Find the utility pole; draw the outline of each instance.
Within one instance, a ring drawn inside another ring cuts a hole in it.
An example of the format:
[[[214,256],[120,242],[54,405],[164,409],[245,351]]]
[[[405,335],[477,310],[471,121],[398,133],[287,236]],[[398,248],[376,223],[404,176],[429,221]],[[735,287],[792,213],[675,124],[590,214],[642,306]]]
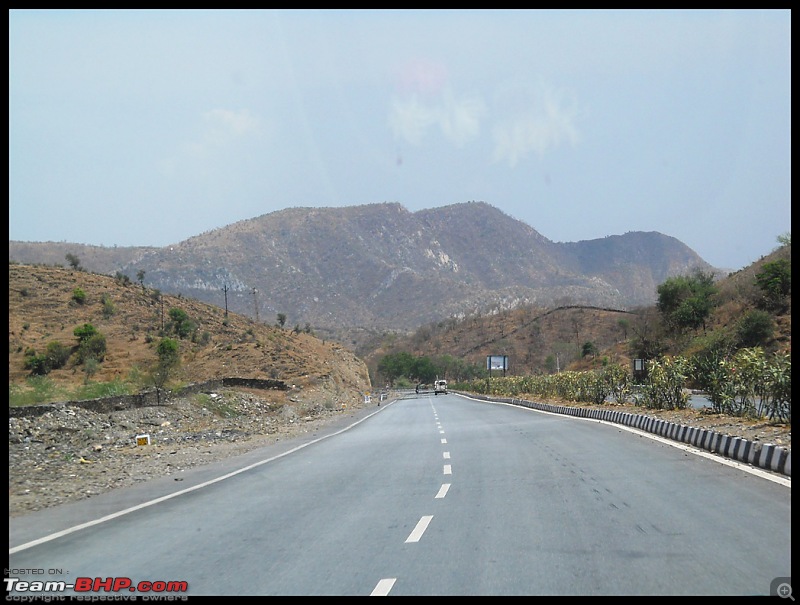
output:
[[[225,316],[227,319],[228,315],[228,308],[227,293],[229,289],[225,283],[222,290],[223,290],[225,297]]]
[[[258,306],[257,299],[257,289],[255,288],[254,287],[252,291],[254,300],[255,318],[255,321],[258,322],[259,320]]]

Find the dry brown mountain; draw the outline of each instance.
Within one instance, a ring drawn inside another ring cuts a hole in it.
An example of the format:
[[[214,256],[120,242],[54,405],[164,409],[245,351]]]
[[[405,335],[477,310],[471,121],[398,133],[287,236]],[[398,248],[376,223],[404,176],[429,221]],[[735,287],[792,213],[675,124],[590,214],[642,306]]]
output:
[[[390,331],[408,332],[426,323],[523,306],[551,307],[566,304],[582,304],[622,309],[655,302],[656,286],[672,275],[685,274],[694,269],[714,270],[679,240],[656,232],[635,232],[587,241],[556,244],[526,225],[484,202],[470,202],[411,213],[396,202],[340,208],[291,208],[243,221],[160,248],[109,248],[66,243],[9,242],[9,261],[65,265],[66,254],[75,255],[86,270],[111,275],[121,272],[134,280],[143,273],[145,285],[166,293],[200,300],[272,324],[280,313],[286,316],[288,326],[310,327],[315,334],[338,341],[355,350],[375,334]]]
[[[337,342],[321,340],[310,334],[255,322],[249,318],[194,299],[162,294],[139,284],[99,274],[56,267],[9,264],[9,387],[24,388],[30,373],[25,360],[31,355],[45,355],[50,344],[56,342],[73,351],[65,365],[49,372],[48,377],[54,386],[54,400],[66,400],[86,381],[148,384],[146,376],[157,358],[156,347],[164,330],[179,341],[182,363],[170,382],[177,385],[234,377],[279,380],[292,387],[287,396],[334,408],[357,401],[372,388],[365,364]],[[91,367],[77,362],[75,329],[89,323],[106,338],[106,354],[94,372],[86,372]],[[171,309],[180,309],[194,326],[189,336],[181,339],[170,331]],[[77,289],[86,296],[80,303]]]
[[[527,375],[562,369],[581,370],[596,366],[605,360],[630,367],[632,356],[630,342],[642,323],[653,320],[658,314],[654,305],[623,310],[577,305],[567,305],[551,308],[525,305],[514,309],[472,315],[463,319],[449,319],[425,324],[409,335],[384,335],[367,344],[360,353],[375,377],[378,363],[384,355],[404,351],[415,355],[432,357],[451,356],[471,366],[484,367],[487,355],[508,355],[510,362],[510,374]],[[677,340],[664,339],[669,353],[691,355],[695,347],[711,341],[712,336],[732,335],[746,313],[759,309],[762,295],[755,278],[766,263],[791,258],[791,244],[778,248],[749,266],[717,280],[714,307],[704,329]],[[791,297],[784,304],[771,308],[769,314],[774,326],[774,335],[762,345],[768,350],[791,351]],[[587,341],[595,346],[596,353],[582,358],[582,348]]]

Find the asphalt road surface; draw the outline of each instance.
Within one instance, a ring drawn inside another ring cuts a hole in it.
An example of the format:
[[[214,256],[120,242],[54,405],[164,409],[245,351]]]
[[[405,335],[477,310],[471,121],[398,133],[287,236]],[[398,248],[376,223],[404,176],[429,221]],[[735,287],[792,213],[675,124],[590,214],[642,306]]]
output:
[[[791,483],[763,472],[724,464],[683,445],[667,443],[623,427],[458,396],[415,394],[374,407],[350,426],[331,426],[327,431],[193,471],[180,482],[169,478],[9,521],[9,561],[5,580],[15,596],[57,596],[63,582],[71,593],[102,596],[366,595],[769,595],[777,579],[791,577]]]

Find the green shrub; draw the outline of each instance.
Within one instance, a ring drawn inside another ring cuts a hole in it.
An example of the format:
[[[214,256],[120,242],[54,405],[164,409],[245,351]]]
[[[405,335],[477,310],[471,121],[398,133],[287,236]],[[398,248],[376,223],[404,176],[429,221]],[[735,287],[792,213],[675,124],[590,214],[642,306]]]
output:
[[[775,306],[781,303],[791,292],[791,262],[785,259],[780,259],[773,262],[768,262],[763,265],[761,270],[756,276],[756,282],[763,293],[767,306]]]
[[[755,347],[765,344],[773,337],[775,328],[773,319],[768,312],[761,310],[753,310],[746,313],[739,321],[736,327],[736,333],[739,346],[743,348]]]
[[[78,327],[73,330],[73,335],[79,340],[79,344],[88,339],[92,336],[98,333],[96,328],[92,324],[86,323]]]
[[[184,310],[177,308],[172,308],[169,312],[170,321],[166,331],[169,333],[175,333],[182,339],[189,338],[193,336],[197,329],[197,324],[189,318]]]
[[[103,314],[104,318],[108,319],[109,317],[113,316],[116,311],[115,307],[112,300],[108,294],[104,294],[102,300],[103,310]]]
[[[98,363],[104,360],[106,349],[106,337],[102,334],[98,332],[80,342],[77,352],[77,363],[84,363],[89,359],[95,359]]]
[[[47,356],[42,354],[43,355],[38,355],[26,356],[24,363],[24,368],[30,371],[31,375],[42,376],[48,374],[51,369],[49,365]]]
[[[57,369],[63,367],[67,362],[71,353],[70,348],[57,341],[53,341],[49,343],[48,342],[46,356],[52,369]]]
[[[86,300],[86,293],[80,287],[76,287],[72,293],[72,300],[78,304],[84,304]]]

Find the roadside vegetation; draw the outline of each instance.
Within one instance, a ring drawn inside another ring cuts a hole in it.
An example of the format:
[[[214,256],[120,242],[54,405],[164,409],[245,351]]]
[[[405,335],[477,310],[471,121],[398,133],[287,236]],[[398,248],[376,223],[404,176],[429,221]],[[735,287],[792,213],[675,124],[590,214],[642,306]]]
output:
[[[494,377],[487,370],[447,355],[426,357],[406,352],[387,353],[377,364],[377,374],[383,380],[400,388],[412,382],[429,382],[435,377],[448,378],[452,389],[502,397],[526,395],[597,404],[609,402],[630,403],[652,409],[682,409],[688,405],[690,388],[705,393],[715,412],[750,418],[765,418],[777,422],[791,422],[791,286],[790,233],[777,238],[782,254],[773,260],[764,262],[753,272],[717,283],[712,275],[701,272],[670,278],[658,287],[656,307],[642,310],[631,320],[620,320],[620,326],[630,337],[625,341],[626,355],[641,362],[642,370],[634,373],[631,367],[613,362],[614,355],[600,350],[593,342],[584,342],[580,348],[580,359],[562,371],[552,364],[526,375]],[[777,321],[789,316],[788,340],[778,333]]]
[[[155,325],[145,338],[155,346],[155,357],[147,368],[132,367],[125,378],[117,378],[111,381],[92,381],[105,359],[107,348],[107,337],[94,324],[87,322],[73,328],[74,343],[63,343],[57,340],[50,341],[41,353],[31,348],[25,351],[24,366],[30,373],[24,386],[9,382],[9,406],[30,405],[55,401],[74,401],[135,394],[148,387],[154,388],[160,401],[161,393],[174,378],[181,359],[181,341],[207,342],[208,334],[198,334],[198,324],[182,309],[174,307],[167,312],[168,320]],[[74,372],[81,371],[84,377],[83,384],[70,387],[60,386],[48,377],[52,371],[71,367]],[[71,294],[69,305],[86,306],[89,295],[82,287],[75,287]],[[108,319],[117,311],[107,292],[100,296],[103,318]],[[73,270],[82,271],[79,258],[73,254],[67,254],[66,259]],[[130,278],[119,273],[115,277],[117,282],[127,286],[131,283]],[[144,271],[138,271],[138,281],[145,295]],[[154,301],[161,302],[160,292],[154,290],[151,295]]]

